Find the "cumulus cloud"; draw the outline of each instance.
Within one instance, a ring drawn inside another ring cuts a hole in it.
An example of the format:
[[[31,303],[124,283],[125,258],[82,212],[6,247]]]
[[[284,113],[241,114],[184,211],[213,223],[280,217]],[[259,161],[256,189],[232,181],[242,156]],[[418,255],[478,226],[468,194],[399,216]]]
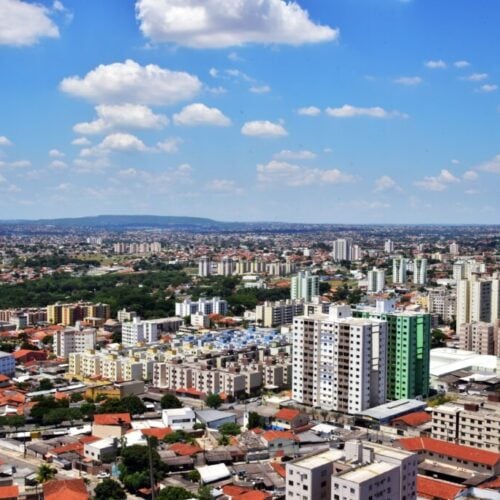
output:
[[[496,173],[500,174],[500,154],[494,157],[486,162],[482,164],[477,167],[478,170],[491,173]]]
[[[379,177],[375,182],[375,191],[378,192],[391,190],[398,191],[402,191],[401,187],[398,185],[396,181],[389,176],[385,175]]]
[[[36,3],[30,3],[19,0],[0,0],[0,45],[19,46],[28,46],[36,44],[42,38],[59,38],[59,31],[57,25],[49,18],[50,10],[44,6]]]
[[[288,136],[288,133],[281,123],[274,123],[270,121],[266,120],[261,121],[254,121],[246,122],[241,129],[241,132],[243,135],[268,138]]]
[[[157,147],[162,151],[169,154],[178,152],[179,148],[183,141],[181,138],[177,137],[170,137],[172,138],[168,138],[163,141],[157,143]]]
[[[97,134],[105,132],[115,128],[158,129],[168,124],[168,118],[160,114],[156,114],[148,107],[144,105],[134,104],[110,105],[101,104],[95,107],[98,118],[90,122],[84,122],[76,124],[73,129],[76,133],[83,134]]]
[[[473,73],[467,76],[461,77],[459,78],[466,81],[480,81],[484,80],[488,78],[488,74],[486,73]]]
[[[12,144],[12,143],[8,138],[4,136],[0,136],[0,146],[11,146]]]
[[[406,86],[416,86],[420,85],[423,81],[421,77],[417,76],[402,76],[395,79],[394,83]]]
[[[92,148],[81,149],[80,156],[84,157],[93,156],[105,156],[112,151],[123,152],[127,152],[136,151],[143,152],[149,149],[141,140],[132,134],[124,133],[114,133],[107,136],[96,146]]]
[[[48,154],[50,158],[61,158],[65,156],[65,154],[57,149],[51,149]]]
[[[470,64],[468,61],[464,60],[460,60],[453,63],[456,68],[462,69],[460,68],[465,68],[470,66]]]
[[[396,111],[388,111],[381,107],[358,107],[346,104],[338,108],[327,107],[325,111],[327,115],[336,118],[348,118],[364,116],[378,119],[401,118],[408,118],[407,114]]]
[[[121,104],[132,103],[150,105],[168,105],[192,98],[201,90],[202,85],[199,79],[195,76],[185,72],[173,71],[151,64],[143,66],[132,60],[128,59],[123,63],[102,64],[88,73],[84,77],[74,76],[68,77],[62,80],[59,87],[62,91],[77,97],[83,98],[92,102]]]
[[[31,166],[31,162],[28,160],[15,160],[17,161],[8,162],[0,161],[0,167],[6,168],[19,169],[27,168]]]
[[[446,169],[442,169],[438,176],[429,176],[420,181],[416,181],[414,184],[418,187],[425,190],[434,191],[443,191],[447,189],[448,185],[459,182],[459,179],[453,175],[450,171]]]
[[[90,140],[84,137],[80,137],[75,139],[71,142],[72,145],[79,146],[88,146],[91,144]]]
[[[216,0],[136,0],[136,14],[142,33],[155,42],[169,42],[194,48],[221,48],[255,43],[266,44],[281,44],[298,45],[325,42],[338,39],[339,31],[330,27],[314,23],[309,17],[308,12],[300,7],[297,2],[287,2],[283,0],[252,0],[238,1]]]
[[[310,160],[315,159],[317,155],[313,152],[308,150],[301,150],[297,151],[287,150],[282,150],[274,155],[274,159],[289,160]]]
[[[50,163],[49,168],[53,169],[54,170],[63,170],[67,168],[68,168],[68,166],[66,162],[59,160],[55,160]]]
[[[320,115],[321,111],[318,107],[312,106],[308,106],[310,107],[302,107],[297,110],[298,115],[309,116],[315,116]]]
[[[477,180],[479,176],[477,172],[473,170],[467,170],[463,175],[463,179],[469,181],[473,181]]]
[[[352,182],[356,179],[353,175],[347,174],[337,169],[333,169],[325,170],[317,168],[307,168],[286,162],[282,161],[273,160],[265,164],[257,164],[257,178],[260,183],[265,184],[278,184],[292,187],[296,187],[317,184],[336,184]]]
[[[207,189],[214,192],[240,194],[244,191],[238,187],[235,181],[226,179],[214,179],[207,184]]]
[[[477,90],[480,92],[486,93],[490,93],[496,91],[498,88],[499,87],[495,84],[484,84]]]
[[[251,86],[249,90],[253,93],[260,94],[268,93],[271,91],[271,87],[268,85],[261,85],[259,86]]]
[[[432,69],[444,69],[448,66],[447,65],[443,60],[429,60],[424,63],[424,64],[427,68]]]
[[[193,103],[183,108],[180,112],[173,115],[173,120],[176,125],[185,126],[198,126],[202,125],[225,126],[231,125],[231,120],[226,116],[217,108],[211,108],[201,103]]]

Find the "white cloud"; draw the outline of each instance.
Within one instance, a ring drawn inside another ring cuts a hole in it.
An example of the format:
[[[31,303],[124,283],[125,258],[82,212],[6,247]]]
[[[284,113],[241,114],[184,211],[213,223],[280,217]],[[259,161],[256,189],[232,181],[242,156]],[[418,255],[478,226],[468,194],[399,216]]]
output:
[[[19,0],[0,0],[0,45],[21,46],[28,46],[36,44],[42,38],[59,38],[59,30],[55,23],[49,17],[50,12],[49,9],[39,4],[26,2]]]
[[[82,137],[81,137],[74,139],[71,143],[72,145],[79,146],[87,146],[91,145],[91,143],[88,138]]]
[[[98,118],[91,122],[84,122],[76,124],[73,129],[76,133],[83,134],[97,134],[105,132],[115,128],[158,129],[168,124],[168,119],[165,115],[156,114],[147,106],[135,104],[111,105],[102,104],[95,107]]]
[[[282,150],[274,155],[274,159],[289,160],[310,160],[315,159],[317,155],[314,152],[306,150],[295,151],[289,150]]]
[[[421,77],[417,76],[402,76],[402,77],[395,78],[394,83],[406,86],[416,86],[420,85],[423,81]]]
[[[0,136],[0,146],[11,146],[12,144],[12,143],[8,138],[4,136]]]
[[[446,169],[442,169],[438,176],[429,176],[420,181],[416,181],[414,184],[422,189],[432,191],[443,191],[447,189],[448,185],[454,183],[459,182],[459,179],[453,175],[450,171]]]
[[[234,78],[249,82],[252,82],[256,80],[244,72],[238,69],[228,69],[224,72],[228,75],[233,77]]]
[[[157,143],[157,147],[164,152],[167,153],[172,154],[170,153],[175,153],[179,150],[179,146],[183,143],[183,139],[176,137],[170,137],[172,138],[168,138],[163,141]]]
[[[173,120],[176,125],[185,126],[214,125],[212,126],[227,126],[231,125],[231,120],[226,116],[217,108],[211,108],[201,103],[193,103],[183,108],[180,112],[173,115]]]
[[[132,60],[128,59],[123,63],[114,63],[107,65],[100,65],[82,78],[78,76],[73,76],[63,79],[60,84],[60,89],[69,94],[99,103],[135,103],[157,105],[168,105],[192,98],[201,90],[202,86],[198,78],[188,73],[168,70],[153,64],[143,66]]]
[[[251,86],[250,88],[250,92],[260,94],[267,93],[271,91],[271,87],[268,85],[261,85],[259,86]]]
[[[490,93],[496,91],[498,88],[499,87],[495,84],[484,84],[477,90],[480,92],[486,93]]]
[[[460,60],[453,63],[456,68],[465,68],[470,66],[470,64],[468,61],[464,60]]]
[[[376,192],[385,191],[389,190],[402,191],[401,187],[396,183],[396,181],[389,176],[385,175],[384,175],[380,177],[375,181],[375,190]]]
[[[339,37],[339,31],[323,25],[316,24],[310,20],[308,13],[295,2],[287,2],[283,0],[251,0],[239,1],[217,0],[136,0],[136,14],[142,33],[155,42],[170,42],[195,48],[221,48],[255,43],[299,45],[309,43],[316,43],[334,40]]]
[[[451,162],[453,165],[457,165],[461,163],[460,162],[458,159],[452,159]]]
[[[209,73],[211,77],[216,78],[218,77],[219,73],[217,69],[212,67],[211,69],[210,67]]]
[[[245,61],[245,59],[241,57],[235,52],[234,51],[227,55],[229,60],[233,61],[234,62],[241,62]]]
[[[491,173],[496,173],[500,174],[500,153],[490,160],[478,166],[477,169],[478,170]]]
[[[227,89],[221,86],[216,86],[218,87],[206,87],[206,90],[211,93],[217,95],[219,95],[227,93]]]
[[[467,170],[463,175],[463,179],[468,181],[472,181],[477,180],[479,176],[477,172],[473,170]]]
[[[427,68],[434,69],[443,69],[447,67],[447,64],[442,60],[429,60],[424,63]]]
[[[270,121],[266,120],[261,121],[254,121],[246,122],[241,129],[241,132],[243,135],[259,137],[280,137],[287,136],[288,133],[281,123],[274,123]]]
[[[1,173],[0,175],[0,184],[8,182],[7,181],[7,180]]]
[[[265,164],[257,164],[257,178],[260,183],[265,184],[273,184],[275,183],[292,187],[296,187],[315,184],[337,184],[351,182],[356,180],[355,176],[343,172],[337,169],[333,169],[325,170],[317,168],[305,168],[297,165],[281,161],[273,160]]]
[[[396,111],[388,111],[381,107],[357,107],[346,104],[339,108],[334,108],[328,107],[325,111],[327,115],[336,118],[347,118],[363,116],[380,119],[397,118],[408,118],[407,114]]]
[[[0,161],[0,167],[5,168],[11,168],[16,169],[23,168],[27,168],[31,166],[31,162],[27,160],[19,160],[15,161],[9,162]]]
[[[486,73],[474,73],[467,76],[461,77],[460,78],[461,80],[472,81],[480,81],[484,80],[488,78],[488,74]]]
[[[66,162],[59,160],[55,160],[50,163],[49,168],[53,169],[54,170],[63,170],[67,168],[68,168],[68,166]]]
[[[214,179],[207,184],[207,189],[214,192],[227,193],[240,194],[244,191],[238,187],[235,181],[226,179]]]
[[[48,154],[50,158],[61,158],[65,156],[65,154],[57,149],[51,149]]]
[[[104,156],[113,151],[121,152],[138,151],[143,152],[149,150],[142,141],[134,135],[126,133],[114,133],[107,136],[96,146],[92,148],[85,148],[80,151],[80,157],[98,156],[96,157]]]
[[[321,111],[318,107],[312,106],[308,106],[310,107],[303,107],[298,109],[297,112],[299,115],[308,116],[315,116],[320,115]]]

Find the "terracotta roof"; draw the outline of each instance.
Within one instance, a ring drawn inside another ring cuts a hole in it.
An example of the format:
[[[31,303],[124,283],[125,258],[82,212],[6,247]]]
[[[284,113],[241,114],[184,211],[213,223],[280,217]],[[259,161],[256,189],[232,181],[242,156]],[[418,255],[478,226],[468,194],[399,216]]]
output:
[[[275,420],[276,419],[287,421],[291,421],[302,413],[298,410],[284,408],[280,410],[274,415]]]
[[[53,455],[59,455],[65,453],[71,452],[75,452],[81,454],[83,451],[83,443],[79,442],[75,442],[77,443],[73,443],[57,447],[54,448],[49,451],[48,454]]]
[[[267,500],[272,498],[272,496],[265,492],[260,491],[256,490],[251,490],[240,495],[234,496],[233,495],[233,500]]]
[[[169,427],[164,427],[160,428],[156,428],[142,429],[142,434],[146,436],[155,437],[161,440],[162,439],[169,434],[170,434],[174,431]]]
[[[15,485],[10,485],[8,486],[0,486],[0,499],[10,499],[15,498],[17,499],[19,495],[19,486]]]
[[[116,413],[112,414],[94,414],[94,423],[100,425],[116,425],[131,424],[131,417],[129,413]]]
[[[177,455],[184,456],[191,456],[196,454],[202,451],[200,447],[183,443],[175,443],[170,446],[169,450],[174,451]]]
[[[479,488],[484,489],[500,489],[500,478],[497,478],[482,484],[482,485],[479,486]]]
[[[453,500],[466,488],[455,484],[430,478],[425,476],[417,475],[416,486],[418,496],[420,496],[424,498],[444,500]]]
[[[67,480],[57,480],[48,482],[43,485],[44,499],[47,500],[59,500],[63,498],[65,500],[89,500],[89,494],[87,490],[83,479],[69,479]]]
[[[296,441],[297,439],[295,435],[291,432],[289,431],[285,431],[269,430],[271,431],[266,431],[262,433],[263,438],[268,442],[270,442],[279,439],[291,440]]]
[[[406,450],[415,452],[422,451],[426,451],[456,458],[471,462],[479,463],[491,466],[495,466],[500,460],[500,454],[494,452],[482,450],[475,448],[461,445],[426,437],[403,438],[398,441],[401,446]]]
[[[0,374],[0,382],[5,382],[10,380],[10,377],[9,377],[4,374]]]
[[[408,426],[412,427],[416,427],[424,424],[432,420],[432,416],[428,413],[424,411],[419,411],[421,412],[416,412],[412,413],[402,416],[396,418],[391,421],[391,424],[395,424],[402,423]]]
[[[250,489],[230,484],[229,485],[225,485],[221,487],[225,495],[233,497],[247,492],[251,490]]]
[[[287,477],[286,476],[286,469],[284,465],[278,462],[271,462],[271,465],[275,471],[277,473],[283,478]]]

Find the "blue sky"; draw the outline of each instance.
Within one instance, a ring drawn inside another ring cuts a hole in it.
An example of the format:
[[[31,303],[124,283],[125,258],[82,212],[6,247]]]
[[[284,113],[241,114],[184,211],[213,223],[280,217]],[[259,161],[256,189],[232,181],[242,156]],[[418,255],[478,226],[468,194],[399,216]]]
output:
[[[203,216],[224,220],[275,220],[342,223],[497,223],[500,209],[500,74],[498,61],[500,10],[497,0],[306,0],[292,4],[283,0],[85,0],[46,1],[0,0],[0,218],[33,218],[118,213],[142,213]]]

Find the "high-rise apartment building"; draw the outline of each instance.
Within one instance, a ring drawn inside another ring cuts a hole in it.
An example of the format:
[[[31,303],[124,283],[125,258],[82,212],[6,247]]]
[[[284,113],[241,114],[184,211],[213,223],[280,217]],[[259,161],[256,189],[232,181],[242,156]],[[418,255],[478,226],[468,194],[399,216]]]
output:
[[[419,285],[425,285],[427,282],[427,259],[423,258],[415,258],[413,264],[413,280],[414,284]]]
[[[202,277],[206,277],[210,275],[211,273],[211,262],[208,256],[202,256],[199,261],[198,272],[198,276]]]
[[[460,251],[460,247],[459,246],[456,242],[452,242],[450,245],[449,249],[449,253],[452,255],[458,255]]]
[[[294,316],[298,316],[304,314],[304,302],[301,300],[287,300],[285,301],[279,301],[271,302],[267,301],[262,304],[256,306],[256,324],[263,327],[274,327],[292,323]]]
[[[218,297],[214,297],[210,299],[201,298],[197,301],[191,301],[190,299],[186,299],[182,302],[175,303],[175,315],[181,317],[191,316],[191,314],[199,313],[204,315],[217,314],[223,315],[227,314],[227,301],[223,300]]]
[[[303,300],[307,302],[311,302],[313,298],[319,296],[319,277],[310,273],[308,270],[304,272],[300,272],[291,279],[291,300]]]
[[[407,280],[407,259],[400,257],[393,259],[393,269],[392,280],[394,284],[406,284]]]
[[[54,349],[54,354],[59,358],[68,359],[71,353],[81,353],[95,348],[96,342],[96,330],[93,328],[82,328],[78,326],[77,328],[67,328],[55,332],[53,337]]]
[[[352,261],[352,238],[341,238],[333,241],[332,252],[333,260],[337,262],[346,261]]]
[[[295,317],[293,325],[293,370],[292,393],[293,399],[303,404],[353,414],[384,403],[386,399],[386,386],[387,322],[376,319],[352,318],[350,306],[331,306],[329,314],[318,314]]]
[[[385,241],[384,246],[384,252],[390,254],[394,252],[394,242],[391,240],[389,239]]]
[[[450,290],[439,288],[429,290],[428,299],[428,312],[431,314],[435,314],[439,315],[440,320],[446,322],[452,321],[456,314],[456,294]]]
[[[220,262],[218,264],[218,274],[224,276],[229,276],[233,275],[235,266],[234,267],[234,262],[232,258],[229,256],[224,256]]]
[[[381,269],[374,268],[368,271],[367,276],[368,284],[367,291],[370,293],[378,293],[383,291],[385,286],[385,270]]]
[[[96,318],[101,319],[104,321],[111,317],[111,310],[108,304],[101,303],[95,304],[88,302],[78,302],[80,303],[66,304],[58,303],[47,306],[47,322],[54,324],[62,324],[68,326],[74,325],[77,321],[81,321],[87,318]]]
[[[470,279],[463,279],[457,282],[457,315],[456,319],[457,327],[465,323],[481,322],[494,323],[500,318],[500,281],[497,274],[490,278],[479,278],[477,275],[473,274]]]
[[[430,315],[421,313],[388,311],[379,305],[378,307],[361,307],[353,312],[354,316],[372,319],[378,319],[387,322],[387,399],[393,400],[404,399],[410,399],[420,396],[427,397],[429,390],[430,350],[431,336],[431,324]]]
[[[473,323],[463,323],[458,327],[458,331],[461,349],[474,352],[483,355],[496,355],[498,350],[497,348],[498,340],[498,327],[492,323],[478,322]]]

